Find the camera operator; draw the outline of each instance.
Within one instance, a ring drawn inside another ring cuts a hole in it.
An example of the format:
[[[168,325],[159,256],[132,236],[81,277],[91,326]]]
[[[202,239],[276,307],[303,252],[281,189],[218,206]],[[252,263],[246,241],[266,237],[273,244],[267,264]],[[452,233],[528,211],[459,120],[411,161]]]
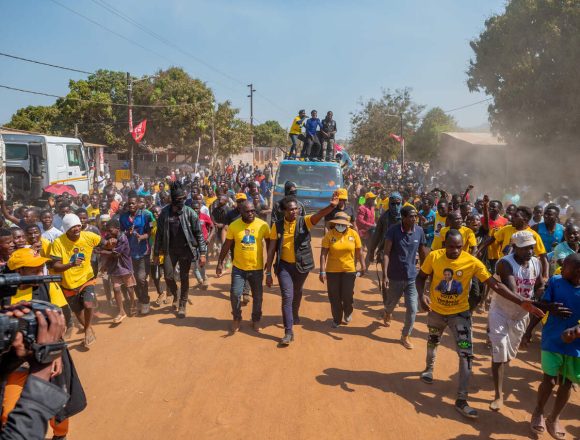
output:
[[[53,440],[64,439],[68,433],[69,425],[69,417],[83,410],[86,406],[86,399],[71,358],[64,345],[61,350],[63,354],[52,363],[52,373],[50,377],[50,382],[68,393],[69,397],[64,405],[50,421],[54,434]],[[21,301],[39,300],[60,307],[66,306],[67,302],[58,283],[54,282],[34,284],[19,284],[15,294],[9,297],[12,306]],[[23,363],[17,370],[11,372],[6,379],[2,404],[2,423],[6,424],[10,414],[20,397],[28,377],[33,370]],[[22,248],[13,252],[7,264],[9,269],[22,276],[42,276],[44,265],[51,259],[39,256],[32,248]]]
[[[20,366],[23,362],[28,361],[30,366],[30,374],[27,379],[21,395],[9,416],[5,425],[0,432],[0,439],[4,440],[19,439],[44,439],[49,419],[55,415],[65,404],[69,398],[68,394],[57,386],[49,382],[53,371],[53,362],[45,364],[39,363],[25,345],[22,333],[18,332],[15,337],[8,353],[4,354],[0,360],[0,378],[3,382],[7,374]],[[40,311],[35,314],[38,326],[36,340],[38,345],[52,344],[61,340],[66,327],[63,315],[59,311],[47,310],[48,323]],[[20,318],[31,311],[30,309],[20,305],[14,306],[4,314],[16,318]]]

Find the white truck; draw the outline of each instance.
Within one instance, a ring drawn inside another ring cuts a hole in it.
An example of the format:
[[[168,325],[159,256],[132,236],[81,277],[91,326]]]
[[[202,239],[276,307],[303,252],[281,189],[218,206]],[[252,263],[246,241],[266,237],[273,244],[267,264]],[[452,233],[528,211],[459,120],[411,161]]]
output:
[[[58,183],[67,185],[75,189],[77,193],[88,193],[90,188],[90,179],[87,153],[82,141],[76,138],[59,137],[43,135],[12,133],[5,131],[0,131],[0,164],[2,175],[1,184],[8,200],[17,200],[33,202],[43,197],[43,188]]]

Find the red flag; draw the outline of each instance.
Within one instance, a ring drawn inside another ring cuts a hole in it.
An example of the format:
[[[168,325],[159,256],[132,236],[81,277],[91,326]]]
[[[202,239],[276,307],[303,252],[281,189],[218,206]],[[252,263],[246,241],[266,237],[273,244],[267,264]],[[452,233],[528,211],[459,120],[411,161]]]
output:
[[[393,133],[390,133],[389,136],[390,137],[394,139],[395,140],[400,143],[403,142],[403,138],[402,137],[397,135]]]
[[[344,147],[342,145],[335,143],[334,144],[334,150],[335,152],[339,152],[343,150]]]
[[[136,126],[135,126],[131,132],[132,135],[135,141],[135,142],[139,143],[143,138],[145,134],[147,121],[145,118],[143,121]]]

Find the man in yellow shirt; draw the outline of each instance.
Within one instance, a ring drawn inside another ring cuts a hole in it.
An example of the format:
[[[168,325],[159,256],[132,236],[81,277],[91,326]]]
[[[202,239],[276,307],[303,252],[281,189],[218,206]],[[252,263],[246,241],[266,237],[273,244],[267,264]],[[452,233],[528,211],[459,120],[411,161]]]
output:
[[[444,245],[447,232],[451,229],[455,229],[459,231],[463,238],[464,245],[463,250],[473,255],[475,255],[477,251],[477,240],[472,229],[462,225],[463,220],[460,211],[452,211],[447,217],[450,226],[446,226],[440,230],[441,246],[439,247],[439,243],[433,243],[433,250],[441,249]]]
[[[241,217],[231,223],[227,230],[225,242],[221,250],[216,268],[216,276],[221,277],[223,270],[223,262],[233,244],[233,263],[230,296],[233,319],[232,332],[239,331],[242,318],[242,296],[245,283],[248,282],[253,296],[252,317],[253,330],[259,331],[259,324],[262,314],[264,266],[263,262],[264,242],[268,248],[270,229],[267,223],[256,217],[256,211],[253,203],[247,200],[238,205]]]
[[[483,263],[474,256],[462,250],[464,245],[461,233],[454,229],[447,231],[446,248],[431,252],[424,261],[416,281],[421,305],[428,313],[428,331],[426,369],[421,375],[421,380],[428,384],[433,384],[433,372],[437,349],[444,331],[449,327],[456,341],[456,348],[459,358],[459,386],[454,408],[464,416],[470,418],[478,418],[477,411],[468,405],[468,384],[471,373],[473,356],[472,337],[472,324],[468,299],[471,280],[475,277],[503,297],[515,303],[531,313],[542,315],[543,313],[533,305],[532,301],[524,299],[512,293],[507,287],[491,276]],[[425,293],[425,281],[431,276],[430,297]]]
[[[306,113],[304,109],[299,111],[298,115],[293,119],[289,133],[289,136],[292,143],[289,154],[288,155],[288,159],[296,159],[297,153],[297,142],[302,133],[302,126],[306,118]]]
[[[57,273],[62,273],[63,278],[60,284],[70,307],[85,330],[84,346],[89,348],[96,340],[91,324],[93,315],[93,310],[96,306],[96,296],[94,290],[95,283],[93,269],[91,265],[91,257],[95,248],[102,245],[111,248],[116,240],[105,241],[97,234],[82,230],[81,222],[78,216],[74,214],[66,214],[63,219],[63,229],[65,233],[54,241],[50,249],[50,256],[53,261],[52,270]]]
[[[447,201],[443,199],[438,201],[437,207],[434,226],[434,238],[432,244],[432,250],[438,249],[442,249],[442,240],[440,234],[441,230],[446,226],[446,222],[449,210]]]

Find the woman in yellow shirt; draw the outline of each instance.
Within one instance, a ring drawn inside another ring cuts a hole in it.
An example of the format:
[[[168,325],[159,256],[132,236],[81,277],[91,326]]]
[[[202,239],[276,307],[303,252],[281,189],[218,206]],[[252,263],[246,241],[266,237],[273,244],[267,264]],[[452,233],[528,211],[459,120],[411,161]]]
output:
[[[315,267],[312,252],[310,230],[323,218],[332,212],[338,204],[338,195],[335,191],[329,205],[312,215],[303,216],[299,214],[299,206],[296,198],[292,196],[285,197],[279,203],[280,210],[283,214],[283,218],[274,223],[271,229],[266,266],[266,283],[269,288],[273,283],[271,270],[276,257],[275,271],[280,285],[282,300],[282,312],[285,331],[285,335],[280,342],[281,345],[288,345],[294,340],[293,329],[293,323],[299,324],[299,309],[303,292],[302,289],[309,272]]]
[[[361,255],[361,239],[350,223],[348,214],[338,211],[333,219],[328,222],[329,230],[323,239],[320,260],[320,281],[323,283],[327,282],[327,288],[333,320],[332,327],[337,328],[342,324],[343,320],[348,324],[352,319],[354,287],[356,276],[356,262],[359,262],[361,276],[366,271],[365,262]]]

